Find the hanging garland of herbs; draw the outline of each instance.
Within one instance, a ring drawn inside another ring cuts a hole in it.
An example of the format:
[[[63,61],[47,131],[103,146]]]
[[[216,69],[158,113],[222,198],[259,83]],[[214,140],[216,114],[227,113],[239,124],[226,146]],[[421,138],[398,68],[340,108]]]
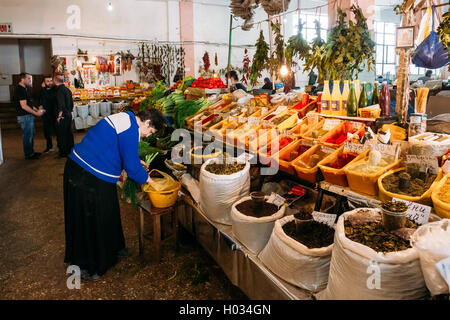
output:
[[[206,50],[205,52],[202,59],[203,60],[205,72],[208,73],[210,65],[210,61],[208,52]]]
[[[302,23],[301,19],[299,19],[298,26],[298,34],[291,36],[288,40],[285,52],[287,63],[291,66],[296,64],[293,58],[297,58],[300,60],[304,60],[307,55],[309,54],[310,48],[307,42],[303,37],[302,33],[303,27],[305,23]]]
[[[318,72],[318,81],[320,82],[324,79],[328,78],[328,74],[324,59],[325,54],[326,50],[325,41],[321,38],[320,31],[320,22],[317,20],[315,20],[315,26],[316,36],[311,43],[311,47],[309,53],[305,56],[304,71],[313,71],[314,68],[316,68]]]
[[[279,78],[279,71],[284,62],[284,41],[283,37],[281,33],[281,24],[279,23],[275,23],[271,22],[271,24],[272,30],[275,36],[275,49],[271,54],[270,58],[269,59],[269,70],[271,75],[276,74]]]
[[[256,50],[251,67],[249,79],[254,86],[261,75],[261,72],[266,68],[268,61],[269,46],[264,38],[263,32],[261,29],[260,35],[255,45]]]
[[[366,20],[359,7],[353,5],[350,9],[355,16],[356,24],[352,21],[346,22],[346,14],[338,7],[338,19],[337,24],[330,32],[326,46],[326,50],[324,58],[325,66],[327,68],[330,78],[337,79],[353,79],[353,77],[363,70],[365,63],[369,72],[375,64],[375,43],[371,39]]]

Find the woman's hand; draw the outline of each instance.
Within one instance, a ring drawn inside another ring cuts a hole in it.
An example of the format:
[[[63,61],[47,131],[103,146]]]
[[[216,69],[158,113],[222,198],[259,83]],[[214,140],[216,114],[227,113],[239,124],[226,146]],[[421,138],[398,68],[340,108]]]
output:
[[[143,165],[147,172],[149,170],[149,166],[142,160],[141,161],[142,166]]]
[[[150,177],[150,175],[147,180],[146,184],[150,184],[154,182],[153,181]]]

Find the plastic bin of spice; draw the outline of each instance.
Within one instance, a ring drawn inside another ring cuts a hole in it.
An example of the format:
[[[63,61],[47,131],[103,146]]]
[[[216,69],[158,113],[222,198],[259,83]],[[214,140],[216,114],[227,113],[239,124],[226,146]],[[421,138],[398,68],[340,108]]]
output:
[[[297,112],[294,110],[287,110],[277,115],[269,120],[270,126],[273,126],[281,130],[289,130],[293,128],[297,123],[298,117]]]
[[[275,161],[278,161],[279,169],[292,175],[295,175],[295,170],[292,164],[296,159],[313,146],[313,142],[304,140],[300,140],[296,140],[292,142],[287,146],[272,156]]]
[[[316,117],[317,121],[312,117],[307,116],[302,119],[300,123],[298,123],[295,127],[290,130],[289,129],[289,133],[293,134],[298,137],[301,138],[306,135],[308,135],[314,130],[320,127],[322,127],[325,119],[324,117],[318,116]]]
[[[260,161],[264,164],[268,164],[270,163],[270,159],[273,158],[274,153],[272,153],[272,138],[271,141],[266,144],[258,149],[258,153]],[[276,153],[275,154],[279,153],[281,151],[294,141],[296,140],[296,138],[292,136],[284,135],[283,134],[278,136],[278,149]]]
[[[439,217],[444,218],[450,219],[450,201],[446,201],[450,199],[450,173],[447,173],[441,180],[438,184],[434,189],[431,196],[435,212]],[[442,196],[446,196],[445,200]]]
[[[353,163],[358,161],[362,159],[368,155],[369,149],[366,150],[358,155],[359,154],[350,154],[355,157],[347,163],[341,168],[335,168],[330,165],[336,162],[341,154],[343,154],[344,146],[342,146],[339,148],[328,157],[322,161],[319,165],[319,167],[324,177],[325,181],[335,185],[338,185],[344,187],[348,187],[347,177],[344,170],[346,168]]]
[[[327,159],[335,150],[335,149],[321,145],[315,145],[305,152],[295,160],[294,160],[292,164],[299,178],[308,181],[312,183],[316,183],[317,174],[319,167],[317,166]]]
[[[401,162],[401,159],[394,161],[386,166],[382,167],[374,173],[368,174],[352,170],[352,166],[363,162],[368,160],[368,156],[360,160],[353,163],[344,169],[350,189],[354,191],[359,193],[363,193],[374,196],[378,195],[378,178],[384,173],[389,170],[397,168]]]
[[[335,127],[330,130],[325,130],[323,127],[324,123],[325,125],[325,120],[324,122],[321,122],[321,126],[316,127],[315,129],[311,130],[303,135],[302,138],[308,140],[312,141],[316,141],[318,142],[321,138],[330,133],[332,133],[339,128],[340,124],[341,126],[342,121]]]
[[[347,133],[358,134],[360,138],[364,135],[365,129],[364,130],[365,125],[361,124],[357,130],[355,122],[345,121],[331,130],[320,138],[319,141],[322,144],[333,148],[337,148],[343,144],[347,139]],[[335,142],[330,142],[332,140]]]
[[[393,198],[403,199],[407,201],[420,203],[426,205],[431,205],[432,201],[431,200],[431,196],[432,192],[442,178],[443,174],[440,168],[437,176],[434,181],[431,185],[429,189],[420,196],[411,196],[390,192],[385,189],[383,185],[383,179],[388,176],[396,173],[402,171],[406,171],[407,167],[397,168],[398,169],[390,170],[383,174],[378,178],[379,200],[382,201],[389,201]]]

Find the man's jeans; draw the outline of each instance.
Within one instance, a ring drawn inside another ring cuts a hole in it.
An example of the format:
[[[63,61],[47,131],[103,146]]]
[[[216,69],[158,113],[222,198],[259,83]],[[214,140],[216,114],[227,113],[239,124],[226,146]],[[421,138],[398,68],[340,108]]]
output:
[[[17,118],[20,125],[22,129],[23,135],[23,148],[25,156],[25,158],[32,156],[34,153],[33,143],[34,141],[34,116],[30,114],[31,115],[18,116]]]

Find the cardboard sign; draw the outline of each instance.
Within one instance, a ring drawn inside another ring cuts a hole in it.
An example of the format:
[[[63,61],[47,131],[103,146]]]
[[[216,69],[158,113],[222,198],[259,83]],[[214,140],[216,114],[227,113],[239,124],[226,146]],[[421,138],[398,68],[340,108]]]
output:
[[[399,201],[404,203],[407,204],[408,208],[407,215],[406,213],[407,218],[417,223],[417,224],[422,225],[428,223],[429,218],[431,211],[431,207],[414,202],[410,202],[402,199],[394,198],[393,197],[393,201]]]
[[[253,160],[254,155],[248,154],[250,153],[243,152],[243,153],[239,155],[236,159],[237,162],[240,163],[246,163],[246,162],[251,160],[252,158]]]
[[[279,207],[285,203],[285,198],[276,193],[272,192],[267,201],[267,202],[272,203],[277,206]]]
[[[316,211],[314,211],[312,212],[313,220],[330,226],[331,228],[335,223],[335,222],[337,215],[335,214],[324,213]]]
[[[340,124],[341,122],[341,120],[337,119],[325,119],[323,126],[323,129],[328,131],[334,128]]]
[[[352,153],[361,154],[367,147],[366,145],[354,143],[346,141],[345,143],[344,141],[344,147],[343,152],[346,153]]]
[[[314,145],[314,141],[308,140],[302,140],[301,142],[302,146],[312,147]]]
[[[238,122],[242,124],[243,123],[247,122],[247,118],[245,117],[240,116],[238,119]]]
[[[321,150],[325,153],[330,154],[334,152],[335,150],[336,152],[336,150],[330,147],[325,146],[321,146]]]
[[[428,168],[430,173],[434,174],[438,174],[438,163],[437,158],[432,156],[412,155],[406,155],[406,161],[404,161],[408,164],[414,164],[419,165],[420,169],[418,169],[422,172],[426,172]]]
[[[277,114],[275,115],[279,114],[284,111],[287,110],[287,106],[280,106],[275,110],[274,114]]]
[[[261,110],[261,115],[265,115],[268,111],[268,108],[266,107],[262,107]]]
[[[254,117],[249,117],[248,120],[248,124],[251,126],[255,126],[259,125],[260,120],[258,119],[260,118]]]
[[[369,142],[370,145],[371,143],[371,150],[376,150],[380,152],[383,156],[390,156],[394,157],[394,161],[396,161],[398,159],[398,155],[400,150],[400,146],[398,145],[392,145],[377,143],[374,144]]]

